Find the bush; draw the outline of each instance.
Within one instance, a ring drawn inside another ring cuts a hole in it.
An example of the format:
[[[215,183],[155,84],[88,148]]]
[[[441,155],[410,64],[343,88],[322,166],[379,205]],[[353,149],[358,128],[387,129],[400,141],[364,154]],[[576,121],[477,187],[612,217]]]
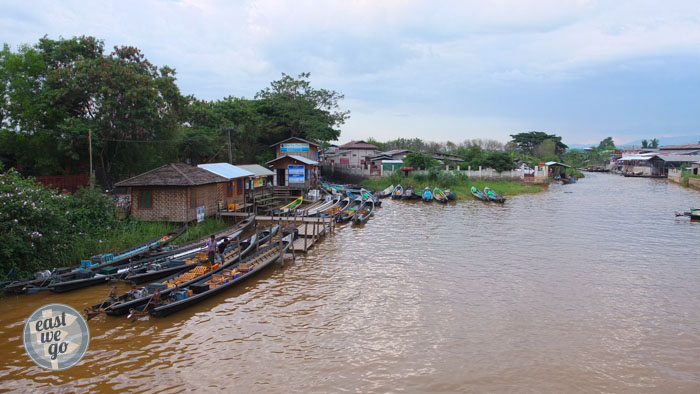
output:
[[[38,269],[49,253],[63,254],[70,249],[75,233],[68,217],[72,205],[69,197],[47,189],[31,178],[23,178],[14,168],[0,174],[0,235],[0,272],[7,272],[13,267],[20,272],[28,273]]]
[[[29,274],[55,264],[77,263],[76,252],[83,258],[89,257],[89,253],[98,248],[102,238],[106,238],[117,222],[114,213],[114,204],[111,199],[94,190],[82,189],[73,195],[61,194],[45,187],[31,178],[23,178],[14,168],[0,174],[0,234],[0,275],[3,276],[13,268],[17,274]]]

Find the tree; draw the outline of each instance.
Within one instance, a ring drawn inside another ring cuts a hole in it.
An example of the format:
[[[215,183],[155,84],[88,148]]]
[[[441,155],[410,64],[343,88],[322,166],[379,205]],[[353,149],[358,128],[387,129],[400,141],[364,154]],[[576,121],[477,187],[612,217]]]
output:
[[[436,160],[429,156],[418,153],[409,153],[403,160],[404,165],[416,168],[427,170],[434,167],[438,164]]]
[[[561,142],[562,137],[551,134],[552,135],[542,132],[533,131],[511,135],[512,139],[518,146],[522,153],[532,154],[535,147],[546,140],[552,140],[555,144],[555,148],[556,152],[563,152],[569,147]]]
[[[175,71],[169,67],[157,68],[147,61],[137,48],[127,46],[115,47],[112,53],[105,55],[103,42],[92,37],[53,40],[44,36],[34,47],[23,46],[15,55],[5,46],[0,57],[0,85],[4,85],[4,100],[0,105],[2,114],[3,139],[9,139],[13,132],[21,137],[13,139],[29,146],[51,146],[52,150],[37,158],[21,149],[13,154],[17,162],[23,162],[35,172],[49,175],[68,164],[88,167],[88,132],[92,133],[93,151],[108,186],[120,175],[145,170],[175,155],[174,144],[166,144],[175,136],[180,124],[180,116],[185,102],[175,84]]]
[[[310,73],[302,73],[295,79],[286,74],[282,73],[282,78],[272,82],[270,87],[265,88],[256,94],[255,98],[263,102],[262,111],[278,124],[286,129],[289,135],[319,141],[330,141],[337,140],[340,135],[339,127],[349,118],[349,111],[339,111],[339,103],[345,96],[335,91],[323,89],[314,89],[308,80]]]
[[[641,142],[641,147],[644,148],[648,148],[649,146],[649,142],[645,139],[644,138]]]
[[[512,158],[508,153],[500,151],[490,151],[484,160],[484,164],[488,167],[492,168],[499,172],[512,170],[516,168],[516,166]]]
[[[599,143],[598,148],[600,150],[615,149],[615,145],[612,137],[607,137]]]
[[[484,161],[485,157],[485,153],[479,145],[473,145],[466,149],[464,147],[460,147],[457,152],[463,157],[465,161],[462,165],[467,167],[476,168],[480,167],[485,165]]]
[[[655,138],[650,141],[650,148],[657,148],[659,147],[659,143],[658,139]]]

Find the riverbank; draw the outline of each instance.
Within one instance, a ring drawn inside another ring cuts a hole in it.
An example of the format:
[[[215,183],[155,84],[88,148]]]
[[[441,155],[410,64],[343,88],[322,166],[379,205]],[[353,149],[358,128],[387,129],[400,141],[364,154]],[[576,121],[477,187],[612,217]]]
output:
[[[482,191],[487,186],[499,194],[505,196],[510,196],[529,193],[536,193],[546,190],[546,186],[536,185],[528,185],[517,182],[502,180],[474,180],[463,177],[451,177],[456,179],[451,179],[439,176],[434,179],[426,177],[426,179],[413,177],[389,177],[376,180],[365,180],[360,183],[365,187],[374,190],[382,190],[393,184],[394,185],[400,184],[405,187],[412,186],[417,190],[423,189],[426,187],[445,187],[456,193],[457,199],[472,198],[471,193],[471,187],[473,186]]]
[[[162,222],[146,222],[133,219],[125,219],[112,224],[112,228],[106,233],[99,237],[93,237],[85,235],[75,240],[68,251],[60,254],[48,253],[39,265],[30,267],[15,266],[15,273],[19,276],[31,275],[38,270],[49,269],[56,267],[71,266],[80,263],[80,260],[88,259],[92,256],[104,253],[113,253],[161,236],[177,229],[181,224]],[[205,237],[210,234],[222,230],[230,225],[220,219],[209,218],[200,223],[189,226],[186,231],[170,244],[175,246]]]

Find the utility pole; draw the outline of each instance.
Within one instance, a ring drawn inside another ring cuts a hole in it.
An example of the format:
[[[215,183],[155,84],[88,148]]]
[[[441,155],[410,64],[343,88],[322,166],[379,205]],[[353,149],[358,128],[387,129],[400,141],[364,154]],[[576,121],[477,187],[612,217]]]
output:
[[[91,133],[91,132],[90,128],[88,131],[89,152],[89,184],[90,188],[94,188],[93,166],[92,155]]]
[[[229,158],[229,163],[233,165],[232,156],[231,135],[231,133],[232,127],[228,127],[224,129],[227,131],[228,137]]]

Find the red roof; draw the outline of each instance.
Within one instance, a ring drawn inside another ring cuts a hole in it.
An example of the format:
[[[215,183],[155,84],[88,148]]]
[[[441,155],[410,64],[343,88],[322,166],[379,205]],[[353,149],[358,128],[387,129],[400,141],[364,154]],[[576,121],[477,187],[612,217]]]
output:
[[[339,148],[342,149],[372,149],[376,150],[379,149],[375,145],[367,143],[364,141],[350,141],[350,142],[340,146]]]

